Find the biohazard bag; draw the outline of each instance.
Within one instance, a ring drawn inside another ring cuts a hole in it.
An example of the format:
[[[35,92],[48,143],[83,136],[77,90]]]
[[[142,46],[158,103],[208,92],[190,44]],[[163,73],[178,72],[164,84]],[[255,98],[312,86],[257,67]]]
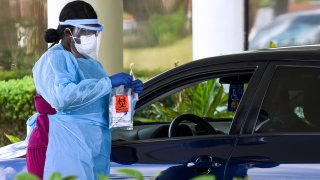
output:
[[[109,124],[109,128],[122,128],[130,130],[132,130],[133,126],[133,122],[132,117],[133,115],[132,111],[133,107],[132,106],[132,99],[131,88],[125,88],[123,85],[112,89],[112,92],[110,93],[109,108],[109,120],[110,118]]]
[[[122,128],[128,130],[132,130],[133,128],[133,118],[135,106],[139,98],[137,93],[132,92],[131,88],[127,88],[123,85],[120,86],[112,89],[112,92],[110,93],[109,104],[109,128]],[[132,68],[134,63],[130,63],[130,74],[133,78],[133,80],[135,79]]]

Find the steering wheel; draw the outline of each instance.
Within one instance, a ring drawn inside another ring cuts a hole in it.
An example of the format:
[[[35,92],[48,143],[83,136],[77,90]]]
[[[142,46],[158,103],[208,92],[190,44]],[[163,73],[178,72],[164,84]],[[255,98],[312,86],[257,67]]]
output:
[[[169,127],[168,137],[170,138],[173,137],[177,136],[177,131],[179,124],[183,121],[187,121],[195,123],[195,124],[200,126],[210,134],[217,134],[217,132],[207,121],[200,117],[196,115],[192,114],[184,114],[175,118],[171,123]]]

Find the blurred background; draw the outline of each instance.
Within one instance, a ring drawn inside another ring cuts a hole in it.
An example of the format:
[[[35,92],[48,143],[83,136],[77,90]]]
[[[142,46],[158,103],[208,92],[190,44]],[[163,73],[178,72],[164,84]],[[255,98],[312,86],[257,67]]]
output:
[[[199,16],[202,3],[190,0],[122,0],[122,10],[122,70],[129,73],[129,64],[134,62],[134,70],[135,76],[145,81],[163,72],[191,61],[206,57],[249,50],[267,49],[272,41],[278,47],[319,44],[320,38],[320,0],[210,0],[202,1],[203,5],[213,9],[203,10],[203,15]],[[48,10],[52,7],[47,5],[49,0],[1,0],[0,15],[0,147],[10,143],[9,139],[13,141],[26,138],[26,121],[35,111],[33,104],[33,97],[35,93],[31,73],[32,66],[46,50],[48,46],[43,39],[44,32],[48,27]],[[234,9],[239,11],[241,20],[237,26],[230,26],[236,22],[229,20],[239,16],[233,14]],[[232,49],[234,44],[239,44],[236,51]],[[197,41],[202,38],[209,42]],[[218,52],[219,48],[224,49]]]

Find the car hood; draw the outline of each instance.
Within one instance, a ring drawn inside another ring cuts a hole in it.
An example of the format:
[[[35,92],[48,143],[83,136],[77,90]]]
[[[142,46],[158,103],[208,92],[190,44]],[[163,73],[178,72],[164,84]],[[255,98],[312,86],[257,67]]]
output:
[[[0,148],[0,160],[11,159],[24,156],[26,153],[28,143],[26,141],[23,141],[16,143],[5,146]]]

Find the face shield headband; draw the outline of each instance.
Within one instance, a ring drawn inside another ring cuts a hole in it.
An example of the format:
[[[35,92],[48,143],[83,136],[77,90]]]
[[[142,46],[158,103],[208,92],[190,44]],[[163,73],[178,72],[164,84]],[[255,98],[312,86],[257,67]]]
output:
[[[62,22],[59,22],[59,25],[70,25],[76,27],[85,29],[90,30],[97,31],[101,31],[103,30],[103,26],[98,22],[98,19],[73,19],[71,20],[66,20]],[[97,27],[91,26],[88,25],[98,25]]]

